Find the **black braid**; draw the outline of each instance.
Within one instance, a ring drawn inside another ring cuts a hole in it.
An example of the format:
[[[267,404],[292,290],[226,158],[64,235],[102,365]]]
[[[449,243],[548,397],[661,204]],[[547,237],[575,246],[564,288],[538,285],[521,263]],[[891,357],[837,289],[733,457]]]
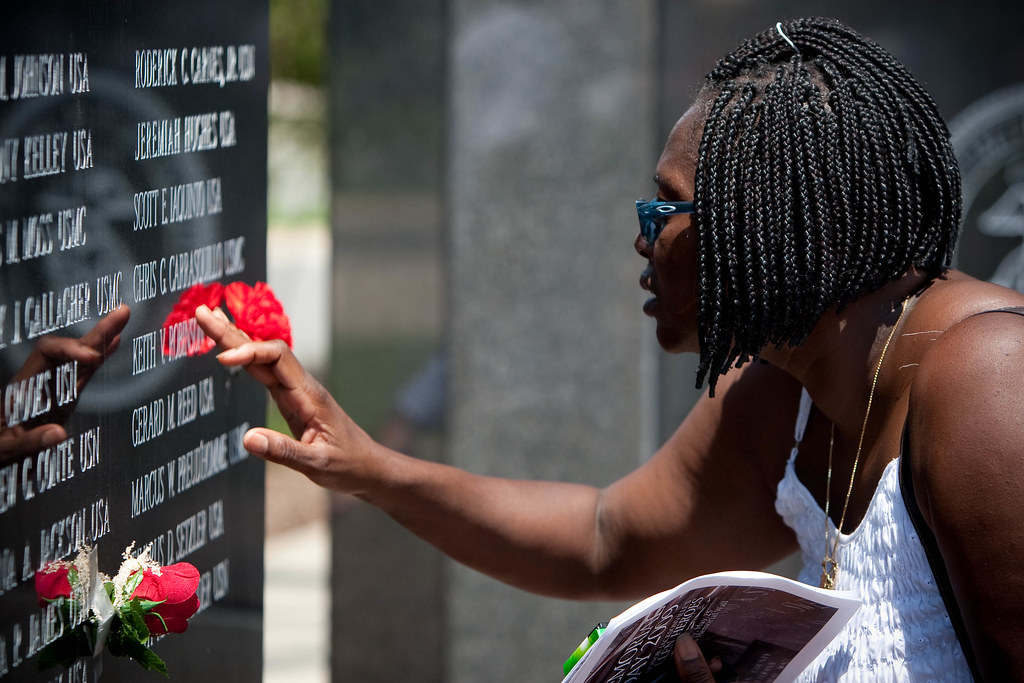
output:
[[[720,317],[724,307],[721,299],[722,289],[713,285],[722,279],[719,273],[721,266],[720,260],[712,257],[717,253],[714,231],[703,230],[698,232],[699,242],[699,289],[708,299],[708,305],[698,307],[698,328],[707,331],[707,336],[713,338],[720,327]],[[701,198],[708,195],[702,188],[707,185],[715,187],[719,184],[718,177],[721,167],[719,149],[710,149],[708,153],[712,171],[705,175],[698,174],[695,178],[695,213],[713,212],[720,207],[721,203],[705,205]],[[724,84],[718,97],[709,111],[704,135],[724,125],[721,115],[722,110],[733,94],[732,84]],[[716,362],[720,364],[725,360],[721,358],[715,358]],[[712,134],[721,135],[720,131]]]
[[[721,60],[708,76],[701,97],[707,104],[695,181],[695,223],[699,237],[699,296],[698,323],[701,352],[697,385],[708,379],[712,394],[718,375],[757,356],[766,345],[800,345],[823,314],[832,307],[843,307],[864,293],[877,289],[915,267],[935,275],[949,265],[957,238],[961,211],[960,180],[947,129],[932,99],[904,67],[884,49],[834,20],[811,18],[781,23],[782,32],[797,46],[797,53],[774,27],[754,37]]]

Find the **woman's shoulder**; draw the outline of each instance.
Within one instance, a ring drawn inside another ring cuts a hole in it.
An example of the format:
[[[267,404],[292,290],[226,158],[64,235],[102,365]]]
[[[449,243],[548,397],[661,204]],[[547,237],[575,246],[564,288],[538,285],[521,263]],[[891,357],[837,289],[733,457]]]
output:
[[[1024,294],[1009,288],[979,279],[954,269],[950,269],[931,280],[921,291],[921,296],[915,308],[929,311],[931,315],[943,315],[948,318],[947,322],[956,323],[980,312],[1014,306],[1024,306]]]
[[[1006,309],[1019,309],[1024,314],[1024,294],[992,283],[982,281],[958,271],[951,270],[927,284],[913,304],[902,338],[902,342],[917,369],[913,381],[914,393],[918,399],[936,392],[945,393],[954,388],[983,380],[993,369],[990,360],[1004,351],[1006,346],[1020,343],[1024,332],[1024,316],[1000,312]]]
[[[913,328],[907,330],[926,337],[920,341],[926,344],[920,351],[919,369],[914,384],[919,394],[926,387],[936,383],[943,390],[993,373],[993,360],[1024,341],[1024,294],[1010,289],[974,278],[959,271],[950,271],[944,276],[933,281],[922,294],[912,314]]]
[[[1020,447],[1024,437],[1024,316],[1000,311],[1005,308],[1024,307],[1024,295],[956,272],[935,284],[921,300],[921,314],[911,331],[921,336],[915,343],[923,344],[910,393],[908,423],[913,447],[914,477],[928,489],[940,491],[955,484],[956,490],[963,489],[965,499],[974,494],[967,490],[975,486],[983,488],[1005,467],[1019,469]]]

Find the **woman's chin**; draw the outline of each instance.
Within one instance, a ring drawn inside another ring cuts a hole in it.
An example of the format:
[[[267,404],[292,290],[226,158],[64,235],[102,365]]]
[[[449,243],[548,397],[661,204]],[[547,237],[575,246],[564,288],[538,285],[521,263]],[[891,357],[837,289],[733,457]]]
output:
[[[666,352],[675,354],[682,353],[699,353],[699,346],[695,334],[691,333],[687,334],[677,326],[665,324],[658,320],[656,331],[656,337],[660,346]]]

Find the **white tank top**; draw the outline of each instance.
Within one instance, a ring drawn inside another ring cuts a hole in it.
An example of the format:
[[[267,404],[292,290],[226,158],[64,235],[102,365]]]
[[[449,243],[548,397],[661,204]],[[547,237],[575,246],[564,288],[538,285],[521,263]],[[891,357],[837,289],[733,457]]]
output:
[[[840,565],[836,589],[856,592],[864,602],[861,609],[839,635],[797,680],[802,681],[838,681],[876,683],[891,681],[971,681],[971,675],[921,543],[903,501],[899,481],[898,458],[887,465],[862,522],[851,533],[840,535],[838,555]],[[823,510],[795,474],[794,463],[812,405],[809,395],[803,392],[793,448],[777,490],[776,510],[797,534],[804,563],[798,580],[818,586],[825,546]],[[831,538],[835,539],[835,525],[828,521]]]

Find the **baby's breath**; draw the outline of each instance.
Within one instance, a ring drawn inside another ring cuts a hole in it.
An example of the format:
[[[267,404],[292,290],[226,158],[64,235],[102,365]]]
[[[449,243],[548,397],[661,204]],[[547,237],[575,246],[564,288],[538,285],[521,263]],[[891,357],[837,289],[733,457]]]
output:
[[[123,552],[123,561],[118,572],[112,580],[114,587],[114,606],[119,607],[129,600],[143,573],[147,569],[156,575],[160,575],[160,565],[150,557],[152,544],[148,544],[137,556],[132,556],[135,544],[133,541]]]

